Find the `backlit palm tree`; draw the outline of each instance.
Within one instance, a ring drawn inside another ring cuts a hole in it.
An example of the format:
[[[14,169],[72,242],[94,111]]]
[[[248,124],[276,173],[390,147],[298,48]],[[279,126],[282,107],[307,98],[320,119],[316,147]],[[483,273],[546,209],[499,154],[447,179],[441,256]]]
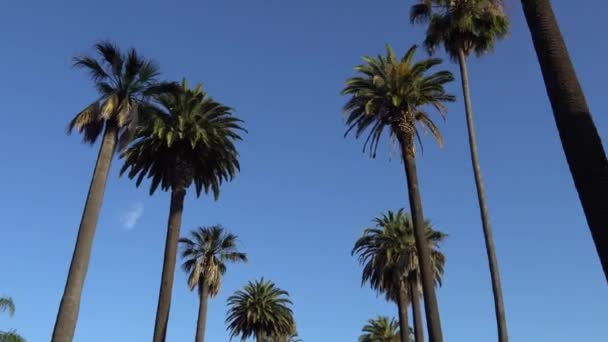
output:
[[[363,334],[358,339],[359,342],[400,342],[401,340],[400,336],[399,325],[394,318],[390,318],[386,316],[378,316],[377,318],[368,320],[367,324],[362,329]]]
[[[454,96],[447,93],[444,86],[454,79],[449,71],[438,71],[430,74],[431,69],[441,64],[441,60],[436,58],[427,59],[417,62],[413,62],[416,46],[411,47],[402,58],[397,58],[391,47],[387,45],[387,53],[376,58],[364,57],[365,64],[358,66],[355,70],[360,74],[348,80],[343,94],[352,96],[344,108],[347,115],[348,134],[353,129],[357,137],[367,132],[367,138],[364,144],[364,151],[368,147],[373,158],[384,131],[388,131],[390,137],[398,142],[404,162],[410,206],[421,273],[421,281],[423,289],[427,322],[430,340],[434,342],[442,342],[441,325],[437,300],[435,292],[430,252],[425,243],[424,218],[415,161],[415,137],[420,138],[419,126],[426,132],[430,132],[441,146],[442,140],[439,130],[430,118],[429,110],[434,109],[443,115],[447,112],[444,103],[454,101]]]
[[[193,90],[189,89],[184,79],[180,92],[172,94],[166,94],[157,98],[161,107],[152,114],[138,130],[135,141],[123,155],[125,162],[121,170],[121,174],[128,170],[128,177],[136,180],[136,186],[140,185],[145,178],[151,178],[150,195],[160,187],[163,191],[171,191],[171,198],[162,272],[153,342],[164,342],[168,322],[184,199],[188,188],[193,184],[197,197],[202,193],[212,192],[217,201],[222,182],[231,180],[239,169],[238,154],[234,142],[241,139],[238,132],[244,130],[240,125],[242,121],[232,115],[232,110],[210,98],[202,89],[200,84]]]
[[[183,268],[188,274],[188,285],[191,290],[198,289],[199,299],[199,308],[196,333],[195,338],[195,342],[204,342],[207,311],[207,306],[208,298],[218,296],[222,278],[226,271],[226,262],[247,262],[247,255],[238,251],[236,246],[237,236],[233,234],[224,232],[224,229],[220,225],[210,227],[201,227],[191,232],[189,238],[183,238],[179,240],[182,246],[182,259],[184,259]]]
[[[243,290],[236,291],[227,301],[229,308],[226,321],[231,338],[239,336],[244,340],[250,337],[255,337],[257,342],[269,342],[264,338],[267,336],[288,336],[295,333],[295,323],[288,292],[276,287],[274,283],[263,279],[252,282],[250,282],[245,286]]]
[[[82,292],[87,271],[97,223],[110,167],[117,145],[124,146],[130,139],[133,128],[141,114],[145,114],[149,105],[149,99],[157,94],[173,90],[175,85],[158,81],[159,71],[155,64],[139,55],[136,50],[132,49],[125,53],[113,44],[108,42],[100,42],[94,46],[98,57],[82,56],[74,59],[74,66],[87,70],[100,96],[74,117],[68,125],[68,134],[77,129],[83,136],[84,142],[92,145],[101,137],[100,147],[83,212],[66,283],[52,334],[52,342],[71,342],[75,331]]]
[[[489,213],[479,161],[470,92],[467,65],[467,58],[473,53],[479,56],[491,52],[495,45],[496,41],[506,36],[509,30],[509,22],[499,0],[422,0],[421,3],[413,6],[410,15],[412,22],[429,23],[424,44],[432,54],[439,46],[443,46],[451,59],[459,62],[465,107],[470,152],[479,205],[488,261],[490,270],[499,340],[501,342],[508,342],[508,337],[504,305],[499,271]]]

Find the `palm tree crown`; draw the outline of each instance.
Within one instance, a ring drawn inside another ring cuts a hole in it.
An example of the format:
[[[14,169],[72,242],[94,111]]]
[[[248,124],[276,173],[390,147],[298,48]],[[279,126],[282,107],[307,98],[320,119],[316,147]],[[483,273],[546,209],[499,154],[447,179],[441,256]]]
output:
[[[155,96],[162,93],[174,91],[176,87],[175,83],[158,81],[159,70],[155,63],[140,56],[135,49],[130,49],[125,54],[114,44],[103,40],[94,46],[99,58],[97,59],[86,55],[74,58],[74,67],[86,69],[95,85],[100,97],[75,116],[68,125],[68,134],[75,129],[82,133],[84,142],[93,144],[101,134],[105,124],[110,123],[126,134],[121,134],[121,147],[125,147],[132,135],[133,129],[137,124],[140,115],[144,114],[148,109],[150,100]]]
[[[199,281],[204,281],[208,287],[210,296],[215,297],[219,291],[222,277],[226,271],[226,262],[247,262],[247,257],[245,253],[238,252],[236,246],[237,236],[230,233],[225,233],[221,226],[217,225],[210,227],[200,227],[196,230],[192,231],[189,238],[183,238],[179,240],[182,245],[182,258],[185,260],[182,266],[185,271],[189,274],[188,279],[188,284],[191,290],[198,286]]]
[[[400,342],[399,325],[397,321],[393,318],[390,318],[386,316],[378,316],[377,318],[368,320],[367,324],[362,329],[363,334],[359,338],[359,342]]]
[[[125,163],[121,170],[121,174],[130,168],[127,176],[134,179],[137,175],[136,185],[139,186],[145,177],[151,178],[150,195],[160,186],[163,190],[186,188],[194,183],[198,197],[204,188],[205,193],[212,191],[217,200],[220,186],[223,181],[231,180],[239,169],[238,155],[234,142],[241,139],[238,131],[245,131],[240,125],[242,121],[232,115],[232,110],[209,97],[200,84],[192,91],[184,79],[181,91],[174,93],[166,93],[158,97],[161,107],[151,113],[145,124],[139,127],[135,141],[124,154]]]
[[[351,99],[345,104],[344,109],[349,127],[345,135],[354,129],[357,138],[369,128],[369,133],[363,147],[364,152],[369,145],[370,155],[374,158],[383,132],[387,126],[390,130],[390,137],[398,139],[400,143],[406,143],[412,146],[404,146],[413,151],[413,135],[420,137],[416,122],[421,125],[424,131],[429,132],[442,144],[442,138],[438,129],[429,116],[424,106],[433,106],[442,116],[447,112],[443,102],[450,102],[455,100],[454,96],[445,92],[444,85],[454,80],[451,73],[447,71],[439,71],[426,76],[428,71],[441,63],[440,59],[435,58],[423,60],[415,63],[413,61],[417,46],[412,46],[401,59],[397,58],[391,47],[386,45],[387,56],[380,55],[376,58],[370,57],[364,57],[365,64],[358,66],[354,69],[362,75],[348,79],[347,84],[342,93],[346,95],[352,95]]]
[[[493,50],[496,40],[505,37],[509,31],[509,22],[500,2],[496,0],[423,0],[418,4],[412,6],[410,13],[410,20],[414,23],[423,23],[428,22],[428,26],[424,46],[432,53],[439,45],[443,45],[449,56],[454,60],[458,60],[458,52],[461,48],[467,57],[472,51],[479,56]]]
[[[389,211],[374,220],[376,227],[365,229],[362,237],[357,240],[351,254],[358,254],[359,262],[363,265],[362,284],[369,283],[371,287],[380,293],[384,293],[387,299],[395,302],[399,288],[399,281],[403,281],[409,276],[418,275],[419,267],[411,216],[401,209],[395,213]],[[433,229],[429,221],[425,221],[424,229],[431,256],[431,262],[433,268],[435,284],[441,286],[441,277],[444,271],[445,257],[439,250],[439,245],[447,235]]]
[[[229,307],[226,323],[231,334],[231,338],[240,335],[243,340],[253,336],[281,336],[293,334],[295,329],[295,322],[293,317],[293,313],[290,307],[292,304],[288,297],[288,292],[276,287],[274,283],[263,279],[250,282],[243,288],[228,298],[227,302]]]

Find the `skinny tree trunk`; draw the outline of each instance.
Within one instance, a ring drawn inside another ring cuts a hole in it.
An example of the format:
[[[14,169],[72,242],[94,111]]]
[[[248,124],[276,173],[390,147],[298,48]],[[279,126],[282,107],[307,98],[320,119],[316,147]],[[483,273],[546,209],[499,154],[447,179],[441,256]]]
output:
[[[197,328],[196,333],[195,342],[204,342],[205,332],[207,313],[207,308],[209,293],[209,287],[202,278],[199,282],[199,309],[197,323]]]
[[[410,301],[412,304],[413,317],[415,342],[424,342],[424,337],[421,311],[419,299],[418,282],[416,276],[410,276],[409,279],[409,287]]]
[[[608,282],[608,163],[604,149],[570,58],[549,0],[522,0],[523,9],[539,62],[564,152],[585,214],[606,279]]]
[[[183,187],[179,187],[172,191],[171,195],[170,212],[168,222],[168,228],[166,240],[163,265],[155,325],[153,338],[153,342],[165,342],[171,302],[172,291],[176,262],[184,199],[186,192]]]
[[[66,283],[57,316],[52,336],[51,342],[71,342],[74,336],[85,278],[87,273],[96,228],[109,172],[117,141],[118,129],[113,123],[107,122],[102,140],[84,208]]]
[[[481,172],[479,161],[474,123],[470,94],[466,57],[464,51],[460,48],[458,55],[465,106],[470,152],[476,187],[486,248],[486,252],[489,265],[493,293],[496,319],[498,330],[498,342],[508,342],[507,328],[503,298],[498,264],[492,231],[490,223],[489,214]]]
[[[256,342],[264,342],[264,335],[261,331],[257,331],[256,334]]]
[[[407,288],[403,281],[400,281],[400,289],[398,295],[397,302],[399,318],[400,330],[400,336],[401,342],[410,342],[409,338],[410,334],[409,328],[408,307],[408,299]]]
[[[419,262],[425,307],[426,318],[429,340],[429,342],[443,342],[443,338],[439,311],[434,284],[434,277],[429,248],[426,239],[424,228],[424,219],[421,199],[419,189],[415,160],[415,155],[413,149],[413,137],[401,137],[401,145],[407,182],[410,207],[414,232],[415,241]]]

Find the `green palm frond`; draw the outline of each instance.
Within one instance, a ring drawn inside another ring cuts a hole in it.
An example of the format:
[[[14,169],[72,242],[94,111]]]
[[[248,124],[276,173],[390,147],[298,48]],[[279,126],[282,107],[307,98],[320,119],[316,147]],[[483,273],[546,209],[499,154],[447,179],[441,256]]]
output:
[[[210,98],[200,85],[193,90],[188,89],[185,79],[179,91],[172,93],[164,93],[155,97],[160,107],[154,111],[148,111],[145,121],[140,123],[134,141],[122,155],[125,161],[120,174],[127,172],[128,177],[135,180],[138,187],[146,177],[151,179],[150,194],[154,193],[159,186],[164,190],[186,188],[194,183],[197,196],[204,192],[213,192],[214,198],[218,199],[220,186],[223,182],[232,180],[240,168],[235,142],[241,140],[240,132],[247,132],[241,125],[242,121],[234,116],[231,109]]]
[[[15,330],[11,330],[7,332],[4,332],[0,331],[0,342],[26,342],[26,341],[23,337],[18,334],[17,334]]]
[[[510,25],[501,1],[493,0],[422,0],[417,4],[413,5],[410,10],[410,19],[412,23],[428,23],[427,31],[424,45],[430,53],[434,53],[439,46],[443,46],[447,53],[453,60],[457,59],[458,51],[462,49],[466,56],[473,52],[479,56],[492,51],[497,40],[504,38],[509,33]]]
[[[275,284],[262,278],[253,282],[249,282],[243,289],[235,292],[227,301],[229,307],[226,320],[227,327],[232,338],[239,336],[244,340],[259,333],[265,336],[281,336],[290,335],[295,333],[295,322],[293,317],[293,313],[290,307],[292,303],[289,299],[289,293],[275,286]]]
[[[7,312],[9,316],[13,316],[15,311],[15,307],[14,303],[10,297],[0,297],[0,312]]]
[[[221,226],[216,225],[209,227],[200,227],[190,232],[190,238],[180,238],[180,243],[182,248],[181,255],[184,260],[182,267],[188,274],[188,286],[192,290],[200,285],[203,280],[208,287],[210,296],[215,297],[219,292],[221,284],[221,279],[226,270],[226,262],[247,262],[247,255],[238,251],[236,244],[238,237],[233,234],[225,232]]]
[[[131,48],[125,55],[114,43],[102,41],[94,45],[96,56],[85,55],[74,58],[73,64],[75,68],[86,70],[99,94],[99,98],[95,100],[73,118],[68,125],[67,131],[69,135],[75,130],[82,134],[84,143],[92,144],[98,139],[107,124],[116,125],[119,129],[119,138],[122,146],[127,145],[124,141],[133,136],[132,130],[145,109],[150,108],[149,103],[161,93],[174,91],[176,87],[175,83],[162,82],[157,79],[159,75],[158,67],[151,61],[140,56],[135,50]]]
[[[368,134],[363,146],[363,151],[369,150],[370,156],[375,158],[379,144],[384,132],[388,130],[390,139],[405,139],[413,141],[414,137],[419,134],[417,125],[421,125],[427,131],[431,133],[441,145],[442,139],[438,129],[432,122],[425,107],[434,107],[443,116],[446,112],[444,103],[454,101],[455,97],[447,93],[444,86],[454,79],[451,73],[447,71],[429,72],[441,63],[440,59],[434,58],[413,62],[417,46],[412,46],[401,58],[397,57],[391,46],[387,44],[385,55],[379,55],[375,58],[367,56],[362,59],[366,62],[354,68],[360,75],[348,79],[341,94],[352,96],[344,106],[347,128],[345,136],[353,131],[356,138]]]
[[[379,316],[374,319],[370,319],[362,329],[362,334],[357,341],[361,342],[400,342],[400,334],[399,323],[394,318],[390,318],[386,316]]]
[[[387,300],[396,301],[400,290],[400,284],[410,277],[418,277],[419,267],[411,216],[401,209],[396,212],[389,211],[374,219],[375,226],[364,230],[363,235],[356,241],[351,254],[357,255],[359,263],[363,266],[362,277],[362,285],[368,284],[379,294],[384,294]],[[424,230],[431,253],[436,285],[441,286],[441,277],[444,270],[445,258],[438,248],[447,235],[433,229],[430,222],[426,220]]]

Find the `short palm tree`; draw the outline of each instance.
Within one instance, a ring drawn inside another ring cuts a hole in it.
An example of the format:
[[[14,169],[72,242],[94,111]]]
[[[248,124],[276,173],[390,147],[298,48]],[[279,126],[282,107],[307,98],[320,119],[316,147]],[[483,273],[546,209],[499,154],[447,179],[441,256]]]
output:
[[[398,142],[404,163],[418,257],[420,261],[421,277],[430,339],[434,342],[442,342],[441,326],[438,305],[434,287],[434,283],[430,252],[425,244],[424,219],[415,160],[415,137],[420,138],[418,126],[431,133],[441,146],[442,140],[439,130],[430,117],[428,110],[433,108],[443,115],[447,112],[444,103],[455,101],[454,96],[447,93],[444,86],[453,80],[452,73],[445,71],[429,72],[433,68],[441,64],[441,60],[436,58],[427,59],[417,62],[412,61],[417,47],[413,45],[401,59],[397,58],[391,47],[387,45],[387,56],[380,55],[376,58],[364,57],[365,64],[358,66],[355,70],[361,75],[349,79],[343,93],[352,96],[344,107],[347,117],[348,133],[354,129],[357,137],[368,131],[368,136],[364,145],[364,150],[368,147],[373,158],[385,129],[389,131],[390,137]]]
[[[409,341],[410,334],[407,309],[410,303],[413,307],[416,341],[423,341],[422,318],[418,300],[419,296],[419,266],[412,221],[410,216],[401,209],[395,213],[390,211],[374,219],[375,227],[365,229],[362,237],[357,240],[353,249],[352,254],[358,254],[359,261],[363,267],[362,284],[369,283],[371,287],[379,293],[385,294],[387,300],[394,301],[398,307],[401,337],[402,341]],[[428,220],[424,225],[426,244],[430,250],[434,281],[436,285],[440,285],[446,259],[439,249],[439,244],[447,237],[444,233],[434,230]]]
[[[587,220],[606,279],[608,281],[608,222],[608,162],[600,136],[595,125],[573,65],[549,0],[522,0],[522,5],[540,66],[565,155]]]
[[[6,332],[0,332],[0,342],[26,342],[26,341],[23,337],[18,334],[13,330]]]
[[[386,316],[378,316],[377,318],[368,320],[367,324],[362,329],[363,334],[359,338],[358,342],[400,342],[401,340],[400,336],[399,325],[394,318],[390,318]]]
[[[83,136],[84,143],[93,144],[102,136],[102,140],[84,208],[76,242],[64,291],[60,304],[52,336],[52,342],[72,342],[77,320],[82,292],[87,271],[95,232],[110,167],[117,145],[125,145],[131,137],[132,130],[140,115],[146,112],[151,97],[174,88],[173,84],[158,81],[159,71],[154,63],[142,57],[132,48],[126,54],[110,42],[100,42],[94,46],[98,57],[82,56],[74,59],[74,66],[88,71],[93,82],[99,93],[99,97],[73,118],[69,124],[68,131],[78,130]]]
[[[183,268],[188,274],[188,285],[191,290],[198,289],[199,299],[199,308],[196,333],[195,338],[195,342],[204,342],[207,311],[207,306],[208,298],[218,296],[222,278],[226,271],[226,262],[247,262],[247,255],[238,251],[236,246],[237,236],[233,234],[224,232],[224,229],[220,225],[210,227],[201,227],[191,232],[189,238],[183,238],[179,241],[182,246],[182,259],[184,259]]]
[[[13,316],[15,312],[15,306],[13,300],[9,297],[2,296],[0,299],[0,312],[7,312],[9,316]],[[0,342],[25,342],[27,341],[13,330],[7,331],[9,332],[0,331]]]
[[[211,191],[217,201],[222,182],[232,180],[239,168],[238,155],[234,142],[241,139],[238,131],[243,131],[240,120],[232,115],[232,110],[209,97],[200,84],[192,91],[184,79],[180,92],[168,93],[158,97],[159,107],[139,128],[134,142],[123,155],[125,161],[120,173],[128,172],[128,178],[136,178],[136,186],[140,185],[145,178],[151,178],[150,192],[151,196],[159,187],[165,191],[171,191],[171,198],[158,305],[156,317],[153,342],[164,342],[168,322],[184,199],[188,188],[193,184],[197,195]]]
[[[264,337],[264,341],[267,342],[303,342],[301,341],[303,340],[298,337],[297,333],[293,333],[289,334],[283,335],[277,337],[275,336],[268,336]]]
[[[227,301],[229,309],[227,314],[226,323],[231,334],[231,338],[239,336],[244,340],[250,337],[255,337],[257,342],[269,342],[264,338],[267,336],[282,336],[294,334],[295,323],[288,292],[278,288],[272,281],[266,281],[263,279],[250,282],[243,289],[235,292]]]
[[[444,47],[448,55],[459,64],[464,98],[470,152],[479,205],[484,236],[493,290],[498,333],[500,342],[508,342],[505,312],[500,277],[489,213],[479,161],[469,85],[467,66],[467,59],[472,52],[479,56],[491,52],[497,40],[507,36],[509,29],[509,21],[499,1],[495,0],[421,0],[420,4],[413,5],[410,15],[411,22],[429,23],[424,44],[431,54],[440,46]]]

